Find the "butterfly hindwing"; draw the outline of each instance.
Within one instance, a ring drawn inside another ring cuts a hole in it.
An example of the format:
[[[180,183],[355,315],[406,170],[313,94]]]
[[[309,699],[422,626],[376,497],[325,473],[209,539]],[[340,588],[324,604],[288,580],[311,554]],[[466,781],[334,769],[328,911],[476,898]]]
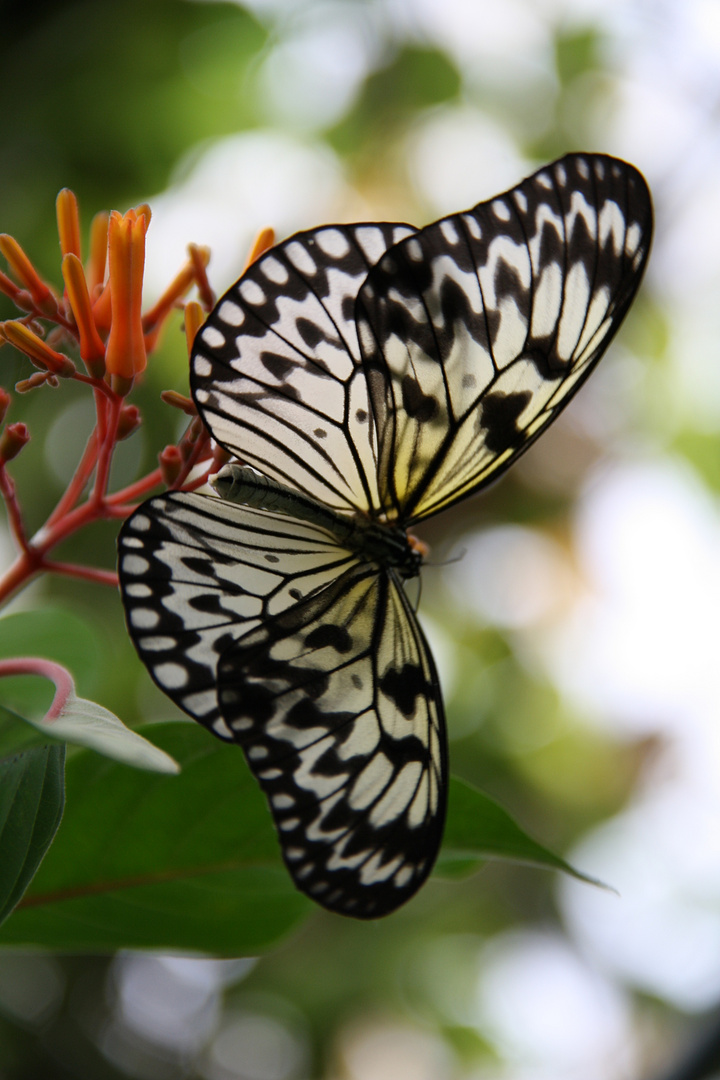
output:
[[[369,274],[359,293],[357,309],[362,354],[370,388],[378,443],[381,503],[390,516],[408,523],[428,516],[494,480],[538,436],[570,399],[607,346],[620,323],[639,284],[649,249],[652,227],[651,199],[642,176],[631,165],[600,155],[573,154],[541,170],[505,194],[424,228],[389,249]]]
[[[324,529],[280,515],[255,510],[198,494],[175,492],[149,499],[124,524],[119,537],[119,574],[129,631],[139,653],[157,684],[184,710],[224,738],[230,738],[217,706],[217,663],[230,644],[270,618],[335,580],[357,557],[341,548]]]
[[[267,795],[289,869],[299,888],[332,910],[362,918],[382,916],[400,905],[419,887],[433,865],[442,834],[446,786],[444,723],[437,674],[422,633],[396,576],[368,565],[349,568],[334,584],[261,625],[223,653],[218,666],[218,696],[221,713]]]

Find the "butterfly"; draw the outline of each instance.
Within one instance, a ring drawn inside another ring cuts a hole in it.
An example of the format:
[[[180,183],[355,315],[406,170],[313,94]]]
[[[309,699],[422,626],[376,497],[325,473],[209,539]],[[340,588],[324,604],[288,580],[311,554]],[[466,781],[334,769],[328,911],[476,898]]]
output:
[[[329,910],[364,919],[386,915],[413,896],[432,869],[443,835],[448,771],[444,712],[437,670],[406,587],[419,573],[424,551],[408,529],[495,481],[554,419],[585,380],[612,339],[640,284],[652,236],[652,205],[646,182],[633,166],[607,155],[576,153],[548,165],[503,194],[422,228],[385,223],[324,226],[296,234],[262,255],[222,297],[194,339],[190,382],[196,407],[214,439],[237,458],[213,482],[221,497],[177,491],[151,498],[126,521],[119,536],[119,576],[130,636],[153,679],[175,703],[219,737],[240,745],[267,798],[288,869],[297,887]]]

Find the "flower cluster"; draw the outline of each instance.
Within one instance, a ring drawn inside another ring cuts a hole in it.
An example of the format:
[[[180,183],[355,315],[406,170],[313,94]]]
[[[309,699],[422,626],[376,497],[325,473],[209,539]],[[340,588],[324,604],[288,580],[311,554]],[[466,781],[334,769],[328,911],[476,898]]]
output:
[[[188,350],[214,299],[206,274],[210,250],[190,244],[187,262],[156,303],[143,314],[142,301],[146,235],[152,214],[146,204],[126,212],[98,213],[91,225],[88,260],[82,262],[80,221],[76,196],[65,188],[57,198],[57,217],[64,286],[62,294],[44,280],[13,236],[0,234],[0,253],[7,263],[8,274],[0,272],[0,288],[19,308],[19,317],[0,323],[0,345],[10,344],[23,353],[37,370],[14,386],[19,395],[68,380],[84,383],[94,395],[95,423],[69,485],[42,528],[31,538],[27,533],[20,501],[7,467],[31,437],[25,423],[7,423],[0,433],[0,490],[18,552],[13,565],[0,575],[0,604],[6,601],[37,574],[48,571],[111,585],[118,583],[114,571],[52,559],[52,550],[72,533],[98,519],[123,518],[157,485],[190,490],[202,485],[222,461],[223,451],[213,444],[190,399],[169,390],[162,395],[165,402],[188,414],[188,426],[179,442],[160,450],[157,469],[120,491],[107,490],[115,446],[134,432],[142,422],[138,407],[127,400],[172,311],[182,308]],[[0,425],[11,411],[11,395],[0,389]],[[260,236],[250,257],[255,258],[273,242],[269,230]],[[194,286],[198,300],[184,299]]]

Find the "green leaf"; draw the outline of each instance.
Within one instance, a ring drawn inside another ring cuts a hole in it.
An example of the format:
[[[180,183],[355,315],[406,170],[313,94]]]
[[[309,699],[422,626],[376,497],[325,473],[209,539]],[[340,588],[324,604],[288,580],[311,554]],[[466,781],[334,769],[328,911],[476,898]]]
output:
[[[25,717],[0,705],[0,759],[13,756],[32,748],[44,746],[49,739],[46,731],[45,738]]]
[[[311,903],[295,890],[282,862],[266,802],[238,747],[221,743],[190,722],[146,726],[154,741],[183,766],[179,777],[143,773],[85,751],[77,752],[67,765],[67,809],[57,839],[19,907],[0,931],[0,944],[39,945],[48,948],[101,951],[124,947],[199,950],[226,956],[254,954],[274,943],[311,909]]]
[[[458,778],[452,777],[450,781],[448,812],[443,845],[437,867],[439,873],[444,876],[455,877],[471,872],[482,862],[489,859],[499,859],[528,864],[547,869],[561,870],[585,882],[604,887],[601,882],[578,871],[561,858],[528,836],[505,810],[491,798]]]
[[[61,820],[64,800],[63,773],[65,754],[63,746],[48,746],[29,750],[12,758],[0,762],[0,922],[6,919],[23,895],[52,842]]]
[[[78,697],[73,691],[69,695],[59,715],[50,721],[27,721],[40,731],[57,739],[88,748],[113,759],[141,769],[174,774],[179,771],[179,767],[173,759],[154,744],[126,726],[112,713],[96,702]]]

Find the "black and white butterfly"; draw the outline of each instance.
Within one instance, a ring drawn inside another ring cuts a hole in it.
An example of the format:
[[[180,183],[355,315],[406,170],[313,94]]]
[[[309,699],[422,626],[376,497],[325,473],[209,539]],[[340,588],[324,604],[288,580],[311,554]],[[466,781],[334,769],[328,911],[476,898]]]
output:
[[[420,572],[421,550],[406,530],[495,480],[555,418],[589,374],[620,324],[641,281],[652,234],[652,208],[647,185],[633,166],[605,155],[571,154],[540,170],[507,193],[418,230],[403,224],[331,225],[296,234],[259,258],[221,299],[196,338],[191,366],[191,392],[213,438],[244,463],[224,469],[215,484],[225,498],[174,491],[143,503],[121,530],[119,572],[130,634],[153,679],[183,709],[220,737],[240,744],[268,799],[287,866],[298,888],[331,910],[366,919],[387,914],[411,897],[430,873],[442,838],[447,782],[445,722],[436,666],[403,585]]]

